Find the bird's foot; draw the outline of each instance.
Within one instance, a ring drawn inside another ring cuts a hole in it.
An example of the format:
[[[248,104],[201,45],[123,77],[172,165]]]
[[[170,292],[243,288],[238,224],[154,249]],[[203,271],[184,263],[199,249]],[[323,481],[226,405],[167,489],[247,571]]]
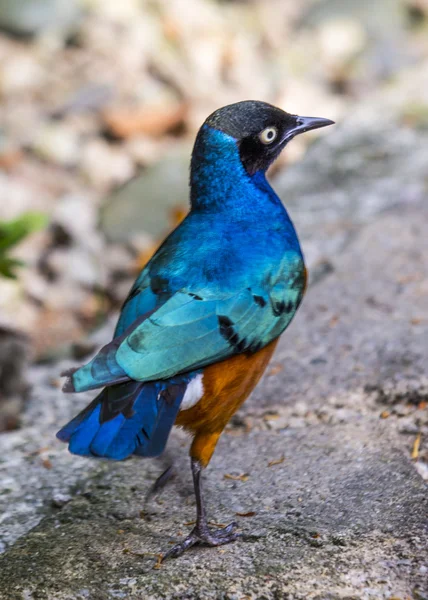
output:
[[[162,562],[169,558],[176,558],[182,554],[191,547],[197,544],[204,544],[212,547],[222,545],[233,542],[241,535],[234,530],[237,528],[237,523],[233,522],[221,530],[215,531],[210,530],[207,526],[195,526],[190,535],[181,542],[175,545],[162,557]]]

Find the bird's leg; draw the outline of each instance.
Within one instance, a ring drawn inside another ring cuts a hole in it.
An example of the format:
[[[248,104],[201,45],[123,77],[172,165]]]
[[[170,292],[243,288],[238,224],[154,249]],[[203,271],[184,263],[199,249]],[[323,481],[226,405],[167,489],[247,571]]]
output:
[[[147,493],[144,502],[144,506],[148,503],[150,499],[166,486],[169,481],[174,477],[174,468],[172,464],[167,467],[151,486]]]
[[[201,491],[201,477],[202,465],[192,457],[191,464],[195,492],[197,513],[195,526],[187,538],[180,543],[172,547],[164,556],[162,560],[172,557],[173,558],[180,556],[189,548],[196,544],[205,544],[209,546],[216,546],[226,544],[236,540],[240,535],[234,531],[238,525],[233,522],[223,529],[216,531],[209,530],[206,513]]]

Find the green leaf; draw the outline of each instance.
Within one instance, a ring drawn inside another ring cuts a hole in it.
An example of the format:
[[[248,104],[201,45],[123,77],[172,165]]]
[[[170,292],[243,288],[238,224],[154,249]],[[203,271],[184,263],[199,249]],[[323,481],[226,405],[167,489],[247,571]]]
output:
[[[15,269],[24,265],[23,261],[2,256],[0,256],[0,275],[4,276],[4,277],[12,279],[16,279],[17,277],[16,272],[15,274]]]
[[[45,227],[48,222],[48,216],[41,213],[35,212],[29,212],[16,219],[11,221],[0,221],[0,276],[15,279],[16,275],[15,270],[25,264],[21,261],[7,255],[10,250],[30,234]]]
[[[0,222],[0,253],[16,245],[31,233],[41,229],[47,225],[48,221],[48,216],[37,212],[29,212],[24,214],[20,217],[14,220],[5,222]]]

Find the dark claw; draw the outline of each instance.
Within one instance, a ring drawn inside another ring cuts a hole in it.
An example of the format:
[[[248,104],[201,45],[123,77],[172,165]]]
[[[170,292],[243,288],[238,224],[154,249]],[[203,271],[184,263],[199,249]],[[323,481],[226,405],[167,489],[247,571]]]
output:
[[[221,530],[217,531],[213,531],[207,528],[199,528],[196,526],[184,541],[174,546],[163,556],[162,561],[163,562],[168,558],[176,558],[181,555],[192,546],[198,544],[207,545],[213,547],[233,542],[241,535],[233,531],[237,526],[236,522],[231,522],[228,526]]]
[[[224,536],[230,533],[235,530],[238,526],[239,525],[235,522],[231,522],[231,523],[220,531],[219,530],[218,534]]]
[[[188,549],[194,545],[198,542],[198,537],[192,533],[184,540],[184,541],[172,547],[163,557],[161,562],[164,562],[168,558],[176,558],[184,553]]]

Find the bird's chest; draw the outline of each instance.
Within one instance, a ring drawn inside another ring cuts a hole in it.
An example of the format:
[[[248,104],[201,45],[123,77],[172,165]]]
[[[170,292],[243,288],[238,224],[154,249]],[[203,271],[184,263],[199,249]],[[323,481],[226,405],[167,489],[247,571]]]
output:
[[[201,278],[214,285],[218,284],[222,291],[269,285],[277,277],[282,276],[286,277],[289,267],[294,268],[294,263],[302,262],[300,250],[297,239],[294,234],[285,229],[269,227],[269,224],[243,222],[231,225],[222,229],[213,229],[204,241],[203,252],[198,253],[195,257],[195,266]]]

